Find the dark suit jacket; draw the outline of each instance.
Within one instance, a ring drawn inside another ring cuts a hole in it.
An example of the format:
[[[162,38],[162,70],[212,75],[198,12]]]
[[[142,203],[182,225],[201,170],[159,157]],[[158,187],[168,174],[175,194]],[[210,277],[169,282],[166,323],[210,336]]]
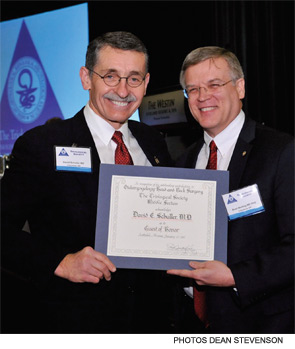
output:
[[[208,288],[207,298],[212,331],[222,333],[277,333],[289,331],[293,332],[294,310],[294,140],[290,135],[280,133],[260,125],[249,119],[246,119],[233,153],[228,169],[230,173],[230,191],[245,187],[257,183],[265,209],[263,213],[228,222],[228,264],[233,274],[238,292],[238,295],[231,288]],[[204,141],[202,139],[193,145],[187,151],[177,162],[178,167],[194,168],[199,153]],[[284,314],[281,319],[279,314]]]
[[[69,253],[74,253],[87,246],[94,247],[99,173],[100,160],[82,110],[72,118],[58,123],[41,126],[28,131],[16,141],[12,154],[10,168],[5,174],[2,180],[2,269],[25,280],[35,287],[39,310],[37,325],[30,327],[31,332],[76,332],[104,333],[144,332],[165,331],[165,327],[155,328],[148,325],[148,312],[157,307],[164,293],[159,290],[159,284],[162,274],[157,272],[120,270],[114,273],[110,283],[103,280],[96,285],[86,283],[76,284],[54,276],[54,271],[62,259]],[[160,135],[155,130],[141,123],[129,121],[129,128],[153,166],[171,166],[171,161],[166,144]],[[55,170],[54,145],[71,146],[75,143],[79,147],[92,147],[93,173],[63,172]],[[27,219],[31,233],[22,232],[22,228]],[[147,312],[146,322],[140,316]]]

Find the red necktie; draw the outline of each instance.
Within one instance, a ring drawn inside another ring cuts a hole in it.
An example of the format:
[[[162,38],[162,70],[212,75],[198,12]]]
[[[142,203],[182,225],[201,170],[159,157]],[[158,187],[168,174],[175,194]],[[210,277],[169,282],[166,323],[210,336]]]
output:
[[[194,305],[195,312],[200,320],[204,323],[206,327],[209,325],[207,317],[206,304],[206,292],[203,290],[199,291],[194,285],[193,289]],[[206,168],[207,169],[216,170],[217,168],[217,147],[214,141],[212,140],[209,145],[210,149],[210,154]]]
[[[205,327],[209,326],[208,325],[207,315],[206,306],[206,294],[204,290],[199,291],[196,287],[197,286],[193,286],[193,290],[194,308],[195,312],[199,319],[204,323]]]
[[[113,136],[112,139],[117,145],[115,152],[115,164],[129,165],[133,165],[133,162],[130,153],[129,153],[127,148],[123,141],[122,137],[122,133],[119,131],[115,131]]]
[[[217,147],[214,141],[212,140],[210,143],[209,148],[210,146],[210,154],[206,168],[207,169],[216,170],[217,168]]]

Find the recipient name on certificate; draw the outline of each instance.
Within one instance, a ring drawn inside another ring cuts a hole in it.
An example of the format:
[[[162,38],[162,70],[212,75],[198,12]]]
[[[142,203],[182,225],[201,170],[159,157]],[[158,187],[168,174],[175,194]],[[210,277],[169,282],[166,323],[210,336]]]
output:
[[[163,179],[157,178],[121,176],[112,176],[108,247],[107,245],[107,255],[112,256],[151,257],[163,258],[212,260],[214,256],[215,210],[216,204],[216,181],[210,181],[171,179],[167,178]]]

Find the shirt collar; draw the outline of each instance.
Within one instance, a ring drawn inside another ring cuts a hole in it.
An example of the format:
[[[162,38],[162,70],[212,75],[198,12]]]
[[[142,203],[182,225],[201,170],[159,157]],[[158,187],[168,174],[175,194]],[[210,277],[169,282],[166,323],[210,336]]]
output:
[[[111,140],[113,135],[116,130],[105,120],[93,111],[90,107],[88,102],[85,107],[84,109],[84,113],[86,121],[90,129],[98,135],[102,142],[106,145],[108,145]],[[128,121],[124,123],[118,131],[122,131],[124,141],[128,147],[129,143],[129,138],[130,140],[129,134]]]
[[[243,111],[241,110],[237,117],[221,132],[217,135],[214,139],[214,141],[221,155],[222,156],[226,156],[225,155],[228,151],[236,142],[244,123],[245,119],[245,115]],[[209,136],[207,132],[205,130],[204,132],[204,140],[208,148],[210,143],[213,139],[213,138]]]

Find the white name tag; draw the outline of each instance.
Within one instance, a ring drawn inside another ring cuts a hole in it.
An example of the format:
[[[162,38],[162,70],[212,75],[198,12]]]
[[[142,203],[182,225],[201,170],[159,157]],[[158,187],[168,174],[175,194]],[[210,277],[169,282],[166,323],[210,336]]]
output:
[[[56,170],[59,171],[64,171],[87,172],[92,172],[91,157],[91,149],[89,148],[75,147],[71,147],[55,146],[55,150]]]
[[[239,190],[231,192],[232,193],[222,195],[228,214],[229,220],[233,220],[244,217],[253,215],[265,211],[261,198],[257,184],[252,185]]]

